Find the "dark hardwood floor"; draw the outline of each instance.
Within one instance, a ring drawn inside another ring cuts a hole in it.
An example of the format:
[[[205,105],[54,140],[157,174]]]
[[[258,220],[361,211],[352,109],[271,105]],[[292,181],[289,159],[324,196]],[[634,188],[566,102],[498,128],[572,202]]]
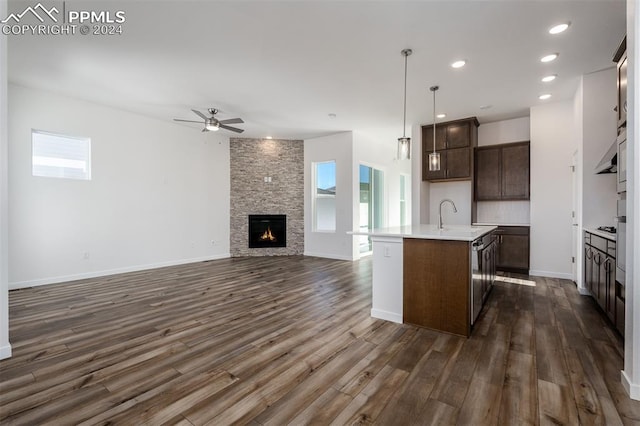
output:
[[[620,384],[623,344],[589,297],[580,296],[572,283],[564,280],[510,276],[497,283],[469,339],[371,318],[371,258],[350,262],[304,257],[235,258],[19,290],[10,292],[10,336],[15,356],[0,362],[0,424],[139,424],[224,425],[234,423],[257,425],[312,424],[421,424],[514,425],[639,424],[640,402],[630,400]]]

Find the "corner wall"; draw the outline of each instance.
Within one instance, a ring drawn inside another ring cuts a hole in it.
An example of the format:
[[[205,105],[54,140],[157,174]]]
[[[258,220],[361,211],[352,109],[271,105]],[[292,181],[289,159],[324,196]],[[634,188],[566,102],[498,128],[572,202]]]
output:
[[[305,255],[323,257],[344,260],[354,260],[358,259],[357,247],[354,236],[346,234],[355,229],[354,214],[355,197],[353,180],[355,175],[353,164],[353,135],[350,131],[327,136],[305,140],[304,157],[304,217]],[[312,196],[313,192],[312,164],[316,162],[331,161],[336,160],[336,230],[332,232],[313,232]]]
[[[530,217],[531,221],[530,244],[531,257],[530,262],[530,274],[543,276],[573,279],[571,258],[572,254],[572,186],[571,163],[576,144],[573,101],[565,101],[532,107],[530,111],[531,139],[531,180]]]
[[[9,183],[9,220],[11,224],[9,239],[10,288],[17,288],[219,258],[229,256],[229,145],[226,136],[207,133],[167,120],[159,120],[96,104],[19,86],[9,85]],[[31,129],[91,138],[92,181],[35,177],[31,173]]]
[[[9,358],[11,354],[11,347],[9,341],[8,289],[8,232],[9,228],[8,220],[8,116],[7,99],[8,95],[7,56],[7,36],[0,36],[0,359]],[[7,1],[0,1],[0,16],[6,16]]]
[[[302,255],[304,250],[304,142],[300,140],[278,140],[230,138],[230,146],[231,204],[230,208],[231,238],[231,256]],[[286,214],[287,246],[279,248],[248,248],[248,218],[249,214]],[[265,183],[265,178],[271,179]]]

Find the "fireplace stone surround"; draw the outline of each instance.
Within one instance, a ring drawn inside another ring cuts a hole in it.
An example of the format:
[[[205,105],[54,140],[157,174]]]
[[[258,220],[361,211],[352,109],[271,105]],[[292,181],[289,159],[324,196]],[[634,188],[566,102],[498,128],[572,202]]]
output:
[[[304,144],[302,140],[275,140],[240,138],[230,138],[230,177],[231,183],[230,206],[230,253],[232,257],[253,256],[300,255],[304,254]],[[248,239],[249,215],[286,215],[286,247],[249,248]]]

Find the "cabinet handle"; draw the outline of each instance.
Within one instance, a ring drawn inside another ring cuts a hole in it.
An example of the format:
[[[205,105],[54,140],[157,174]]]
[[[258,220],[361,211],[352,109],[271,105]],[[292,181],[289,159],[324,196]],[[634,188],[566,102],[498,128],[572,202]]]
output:
[[[601,256],[599,253],[595,256],[594,261],[598,266],[600,266],[602,262],[601,261]]]
[[[586,255],[587,259],[591,260],[593,258],[593,254],[591,249],[589,248],[585,248]]]
[[[609,266],[613,258],[607,257],[604,262],[604,267],[607,272],[608,270],[609,272],[610,268]]]

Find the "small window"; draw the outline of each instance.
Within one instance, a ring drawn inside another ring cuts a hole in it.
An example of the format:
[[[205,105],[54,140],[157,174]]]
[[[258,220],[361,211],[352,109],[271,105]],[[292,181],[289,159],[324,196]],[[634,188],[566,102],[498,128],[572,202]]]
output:
[[[406,203],[407,196],[407,176],[402,174],[400,176],[400,226],[406,226],[408,221],[407,218],[408,214],[407,209],[407,201]]]
[[[335,161],[313,163],[314,185],[313,191],[314,203],[313,201],[314,211],[314,231],[327,231],[331,232],[336,230],[336,203],[335,199],[336,191],[336,165]]]
[[[90,138],[74,137],[34,130],[32,130],[32,176],[63,178],[85,180],[91,180],[90,160],[91,154],[91,143]]]

